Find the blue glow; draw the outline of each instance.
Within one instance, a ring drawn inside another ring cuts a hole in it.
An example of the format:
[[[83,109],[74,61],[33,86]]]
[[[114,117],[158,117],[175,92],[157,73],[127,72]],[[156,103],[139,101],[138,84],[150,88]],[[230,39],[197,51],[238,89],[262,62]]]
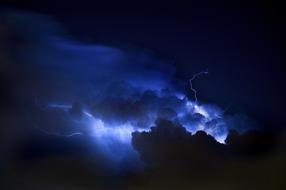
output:
[[[207,104],[198,101],[197,92],[193,83],[199,76],[206,75],[209,71],[204,71],[194,74],[189,81],[180,81],[175,74],[176,70],[173,65],[149,52],[135,50],[131,52],[123,49],[94,44],[85,44],[65,37],[56,33],[58,26],[48,20],[38,20],[42,24],[47,24],[44,30],[37,25],[31,24],[38,15],[30,14],[32,21],[20,18],[17,22],[11,22],[12,25],[20,22],[20,28],[24,30],[24,34],[21,30],[13,31],[13,35],[20,34],[20,41],[29,42],[31,41],[33,45],[28,48],[18,48],[19,54],[16,60],[21,60],[23,72],[29,74],[27,83],[19,89],[26,89],[19,93],[19,97],[30,100],[35,103],[32,111],[32,125],[45,134],[66,137],[72,137],[76,135],[82,135],[93,140],[106,158],[117,164],[132,155],[136,159],[137,154],[131,144],[131,134],[135,131],[149,131],[154,125],[157,119],[166,119],[178,123],[188,131],[193,134],[201,130],[212,136],[220,143],[224,143],[231,125],[238,122],[232,122],[232,116],[228,117],[223,110],[212,104]],[[175,82],[189,82],[190,88],[194,95],[194,100],[188,99],[189,95],[183,92],[187,89],[181,89],[181,85],[176,86]]]
[[[219,143],[224,143],[228,132],[226,124],[223,118],[223,114],[221,110],[215,106],[207,105],[198,105],[197,103],[187,100],[185,103],[185,108],[175,109],[178,113],[177,118],[182,125],[190,132],[193,134],[200,130],[204,131],[208,134],[212,135]],[[106,121],[102,119],[94,117],[93,114],[86,110],[81,110],[85,117],[78,121],[82,125],[88,126],[88,135],[92,136],[107,147],[110,141],[114,142],[115,141],[120,144],[124,145],[130,145],[131,139],[131,134],[135,131],[149,131],[149,128],[154,124],[157,117],[153,112],[157,112],[159,110],[150,110],[150,112],[146,118],[149,123],[147,127],[143,128],[137,125],[136,126],[136,122],[119,122],[116,124],[113,122]],[[72,105],[64,104],[58,104],[52,103],[45,107],[52,109],[59,109],[68,112],[72,107]],[[194,121],[185,120],[187,117],[196,118],[195,114],[199,114],[199,118]],[[78,131],[80,132],[68,134],[63,136],[71,136],[81,134],[83,134],[83,131]],[[49,134],[48,132],[45,133]]]
[[[221,110],[218,108],[214,106],[208,105],[198,105],[196,102],[188,101],[186,103],[187,110],[187,114],[193,115],[198,114],[200,115],[200,118],[193,122],[184,121],[184,116],[186,116],[186,112],[179,115],[181,122],[186,129],[193,134],[201,130],[214,137],[217,141],[221,143],[225,143],[225,140],[227,136],[228,132],[226,124],[223,118],[223,114]]]

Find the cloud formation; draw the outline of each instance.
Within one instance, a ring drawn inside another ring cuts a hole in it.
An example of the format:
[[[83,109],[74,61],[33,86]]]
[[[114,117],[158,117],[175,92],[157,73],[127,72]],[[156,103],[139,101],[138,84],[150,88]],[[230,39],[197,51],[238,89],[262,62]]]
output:
[[[1,149],[4,156],[0,159],[1,172],[5,173],[4,178],[3,189],[19,189],[19,187],[29,189],[91,189],[95,187],[102,189],[155,189],[166,189],[173,187],[180,189],[247,189],[256,187],[258,189],[285,189],[285,137],[277,138],[277,134],[266,133],[255,131],[248,131],[256,126],[250,118],[240,113],[228,114],[217,105],[210,103],[197,103],[188,97],[187,90],[176,84],[178,80],[175,75],[175,67],[170,60],[163,60],[150,51],[140,50],[133,51],[104,45],[82,43],[68,36],[63,28],[48,17],[31,13],[8,12],[1,14],[0,25],[0,49],[1,105]]]
[[[131,157],[135,159],[136,153],[131,144],[131,133],[135,131],[149,131],[152,126],[156,125],[160,128],[156,121],[166,119],[181,126],[176,130],[182,130],[183,137],[187,133],[194,134],[198,131],[203,131],[214,141],[215,146],[220,146],[218,142],[223,143],[227,137],[229,129],[237,129],[236,123],[231,115],[227,116],[221,108],[214,104],[197,102],[188,98],[187,90],[177,83],[187,83],[176,78],[176,69],[172,61],[157,57],[154,52],[143,50],[131,50],[96,44],[88,44],[72,39],[60,25],[48,17],[31,13],[11,12],[4,12],[0,18],[1,34],[4,42],[1,46],[2,55],[1,76],[6,83],[3,97],[1,101],[5,102],[12,115],[20,118],[12,125],[16,128],[21,126],[30,130],[38,130],[47,135],[70,137],[80,135],[84,135],[93,140],[105,157],[119,163]],[[199,132],[194,138],[200,134],[205,136]],[[151,128],[151,133],[155,129]],[[9,133],[14,133],[12,129]],[[113,150],[117,150],[116,155]]]

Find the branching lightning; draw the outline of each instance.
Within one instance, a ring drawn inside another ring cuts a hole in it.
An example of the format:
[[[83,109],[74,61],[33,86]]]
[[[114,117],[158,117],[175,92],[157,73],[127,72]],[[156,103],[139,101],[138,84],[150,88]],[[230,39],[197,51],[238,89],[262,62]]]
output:
[[[72,125],[83,127],[77,127],[66,125],[72,127],[68,130],[67,128],[65,133],[44,129],[35,125],[41,132],[47,135],[50,135],[62,137],[72,137],[78,135],[87,135],[87,137],[91,137],[102,149],[106,154],[108,156],[114,160],[121,160],[125,156],[126,152],[134,152],[131,144],[132,134],[135,131],[144,132],[142,131],[149,132],[151,125],[143,129],[142,126],[136,125],[136,122],[127,121],[123,122],[119,121],[114,124],[109,122],[109,118],[101,118],[97,115],[90,112],[90,108],[85,106],[77,110],[75,115],[71,111],[75,105],[71,103],[60,103],[50,102],[47,104],[39,104],[38,99],[35,97],[35,106],[45,114],[49,114],[55,111],[55,113],[64,113],[62,117]],[[189,100],[184,94],[180,94],[176,91],[172,91],[183,105],[180,108],[176,107],[171,103],[165,99],[164,95],[158,97],[150,102],[151,105],[157,105],[162,100],[164,100],[164,106],[170,106],[178,115],[177,119],[187,131],[193,134],[200,130],[204,131],[208,134],[212,135],[218,142],[223,143],[228,133],[225,123],[222,116],[227,109],[223,111],[211,105],[198,104],[197,90],[193,87],[193,81],[201,75],[208,74],[208,70],[194,74],[189,81],[191,89],[194,94],[194,101]],[[156,116],[146,118],[149,123],[155,123],[160,106],[158,107],[154,106],[154,109],[148,110],[147,113]],[[196,118],[195,114],[199,114],[201,118],[195,122],[191,120]],[[166,119],[174,121],[171,117]],[[115,154],[113,151],[118,150]],[[183,97],[186,97],[186,102]],[[72,129],[74,130],[68,133]]]

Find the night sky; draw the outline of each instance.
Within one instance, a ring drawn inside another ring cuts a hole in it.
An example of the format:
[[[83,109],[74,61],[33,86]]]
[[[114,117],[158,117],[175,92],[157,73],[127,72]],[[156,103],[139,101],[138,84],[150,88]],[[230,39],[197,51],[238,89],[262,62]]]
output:
[[[285,80],[284,61],[285,32],[282,5],[277,2],[239,1],[224,1],[216,2],[208,0],[185,3],[163,1],[159,2],[87,1],[11,1],[0,3],[0,136],[0,190],[21,189],[162,189],[286,189],[286,181]]]

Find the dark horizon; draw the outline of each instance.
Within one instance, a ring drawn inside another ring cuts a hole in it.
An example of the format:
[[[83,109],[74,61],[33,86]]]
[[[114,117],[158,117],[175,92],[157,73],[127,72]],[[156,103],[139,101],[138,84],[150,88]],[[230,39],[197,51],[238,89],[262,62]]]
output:
[[[17,1],[0,3],[0,39],[1,119],[1,147],[3,156],[0,160],[2,190],[25,188],[30,189],[51,189],[55,188],[72,189],[166,189],[174,187],[178,189],[285,189],[285,133],[285,87],[284,53],[285,35],[283,6],[271,1],[265,2],[251,1],[213,2],[208,0],[181,4],[177,2],[117,2]]]

